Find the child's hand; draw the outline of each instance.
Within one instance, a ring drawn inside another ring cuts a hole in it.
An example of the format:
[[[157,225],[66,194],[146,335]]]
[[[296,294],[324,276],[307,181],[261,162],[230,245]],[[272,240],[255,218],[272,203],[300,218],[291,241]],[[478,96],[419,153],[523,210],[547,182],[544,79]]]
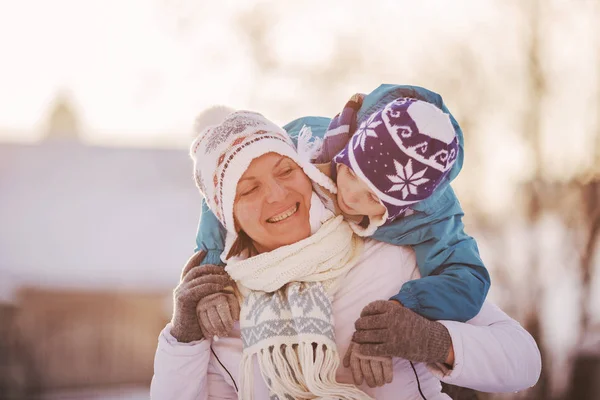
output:
[[[235,321],[239,320],[240,306],[238,301],[233,293],[219,292],[208,296],[199,301],[196,308],[196,312],[201,329],[205,338],[222,337],[228,336],[232,329]]]
[[[356,331],[353,336],[353,341],[359,344],[360,353],[369,356],[387,356],[403,358],[410,361],[432,363],[446,363],[452,348],[452,341],[449,333],[445,326],[438,322],[428,320],[409,309],[394,301],[381,301],[370,302],[363,310],[360,317],[355,324]]]
[[[393,379],[393,366],[391,357],[364,356],[358,352],[359,345],[352,341],[347,351],[343,361],[344,367],[351,369],[355,385],[361,385],[364,379],[368,386],[372,388],[382,386],[387,383],[391,383]]]

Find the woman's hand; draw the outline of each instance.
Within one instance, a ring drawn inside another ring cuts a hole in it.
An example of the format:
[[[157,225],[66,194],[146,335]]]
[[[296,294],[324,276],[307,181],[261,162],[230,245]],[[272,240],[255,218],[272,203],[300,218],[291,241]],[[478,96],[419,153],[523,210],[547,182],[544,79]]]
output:
[[[233,286],[234,283],[222,267],[211,265],[207,265],[199,266],[206,253],[204,252],[198,252],[189,260],[183,270],[180,283],[174,291],[174,308],[171,333],[179,342],[186,343],[196,340],[200,340],[204,337],[196,314],[196,308],[199,301],[209,295],[223,291],[227,287]]]
[[[228,336],[233,327],[235,321],[239,320],[240,306],[235,294],[230,290],[228,291],[215,293],[203,298],[197,305],[196,311],[204,337],[208,338]]]
[[[367,356],[360,354],[358,348],[360,346],[352,341],[347,351],[343,361],[343,367],[350,368],[356,385],[361,385],[365,380],[368,386],[372,388],[382,386],[393,381],[393,365],[391,357],[387,357]]]
[[[432,363],[444,363],[448,361],[450,352],[452,348],[452,341],[448,331],[442,324],[427,319],[406,308],[396,301],[375,301],[366,306],[363,310],[360,317],[355,324],[356,331],[352,340],[360,345],[359,352],[366,356],[387,356],[403,358],[410,361]]]

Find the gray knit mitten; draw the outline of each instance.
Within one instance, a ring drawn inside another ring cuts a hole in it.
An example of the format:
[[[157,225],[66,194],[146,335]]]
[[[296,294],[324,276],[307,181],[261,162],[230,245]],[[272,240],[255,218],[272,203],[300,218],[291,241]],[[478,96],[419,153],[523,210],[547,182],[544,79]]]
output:
[[[359,352],[367,356],[387,356],[403,358],[410,361],[432,363],[444,363],[448,356],[452,343],[450,335],[445,326],[438,322],[431,321],[419,315],[395,301],[373,301],[362,310],[361,317],[355,323],[356,330],[352,340],[360,345]]]
[[[233,291],[226,287],[226,291],[212,294],[204,298],[197,304],[196,311],[204,337],[208,338],[228,336],[233,327],[235,321],[239,320],[240,306],[238,301]]]
[[[343,362],[344,367],[350,368],[356,385],[361,385],[365,380],[368,386],[372,388],[382,386],[393,381],[393,366],[391,357],[371,356],[367,356],[360,354],[358,345],[352,341],[345,355]]]
[[[182,275],[181,282],[174,291],[174,309],[172,319],[172,324],[171,333],[179,342],[186,343],[204,338],[196,313],[196,308],[199,301],[212,294],[221,292],[227,287],[233,286],[233,281],[226,273],[222,267],[211,265],[198,266],[204,257],[204,255],[198,256],[196,253],[188,262],[184,268]]]

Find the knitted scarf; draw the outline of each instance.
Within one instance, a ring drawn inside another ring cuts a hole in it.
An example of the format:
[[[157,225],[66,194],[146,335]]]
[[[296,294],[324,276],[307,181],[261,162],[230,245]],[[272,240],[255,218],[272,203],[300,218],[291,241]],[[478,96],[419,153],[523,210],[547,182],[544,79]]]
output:
[[[245,400],[253,399],[253,358],[256,354],[261,373],[272,394],[272,399],[326,399],[365,400],[371,398],[353,385],[337,383],[335,376],[340,360],[335,343],[332,299],[342,279],[356,263],[362,249],[362,240],[356,236],[341,215],[325,222],[317,232],[305,240],[243,260],[229,260],[226,270],[237,283],[244,300],[241,308],[240,321],[243,350],[240,372],[241,377],[239,398]]]

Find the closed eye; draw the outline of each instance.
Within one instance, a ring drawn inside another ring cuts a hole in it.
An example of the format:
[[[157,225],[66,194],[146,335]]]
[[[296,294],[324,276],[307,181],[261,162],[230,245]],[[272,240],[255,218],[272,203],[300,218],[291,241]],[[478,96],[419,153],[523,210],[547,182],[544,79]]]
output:
[[[240,197],[246,196],[254,192],[258,189],[258,186],[254,186],[246,190],[241,193],[240,192]]]
[[[355,179],[357,178],[355,173],[354,172],[351,168],[346,168],[346,171],[347,169],[349,175],[351,178]]]
[[[279,174],[280,177],[284,177],[288,176],[293,172],[293,168],[290,168],[288,167]]]

